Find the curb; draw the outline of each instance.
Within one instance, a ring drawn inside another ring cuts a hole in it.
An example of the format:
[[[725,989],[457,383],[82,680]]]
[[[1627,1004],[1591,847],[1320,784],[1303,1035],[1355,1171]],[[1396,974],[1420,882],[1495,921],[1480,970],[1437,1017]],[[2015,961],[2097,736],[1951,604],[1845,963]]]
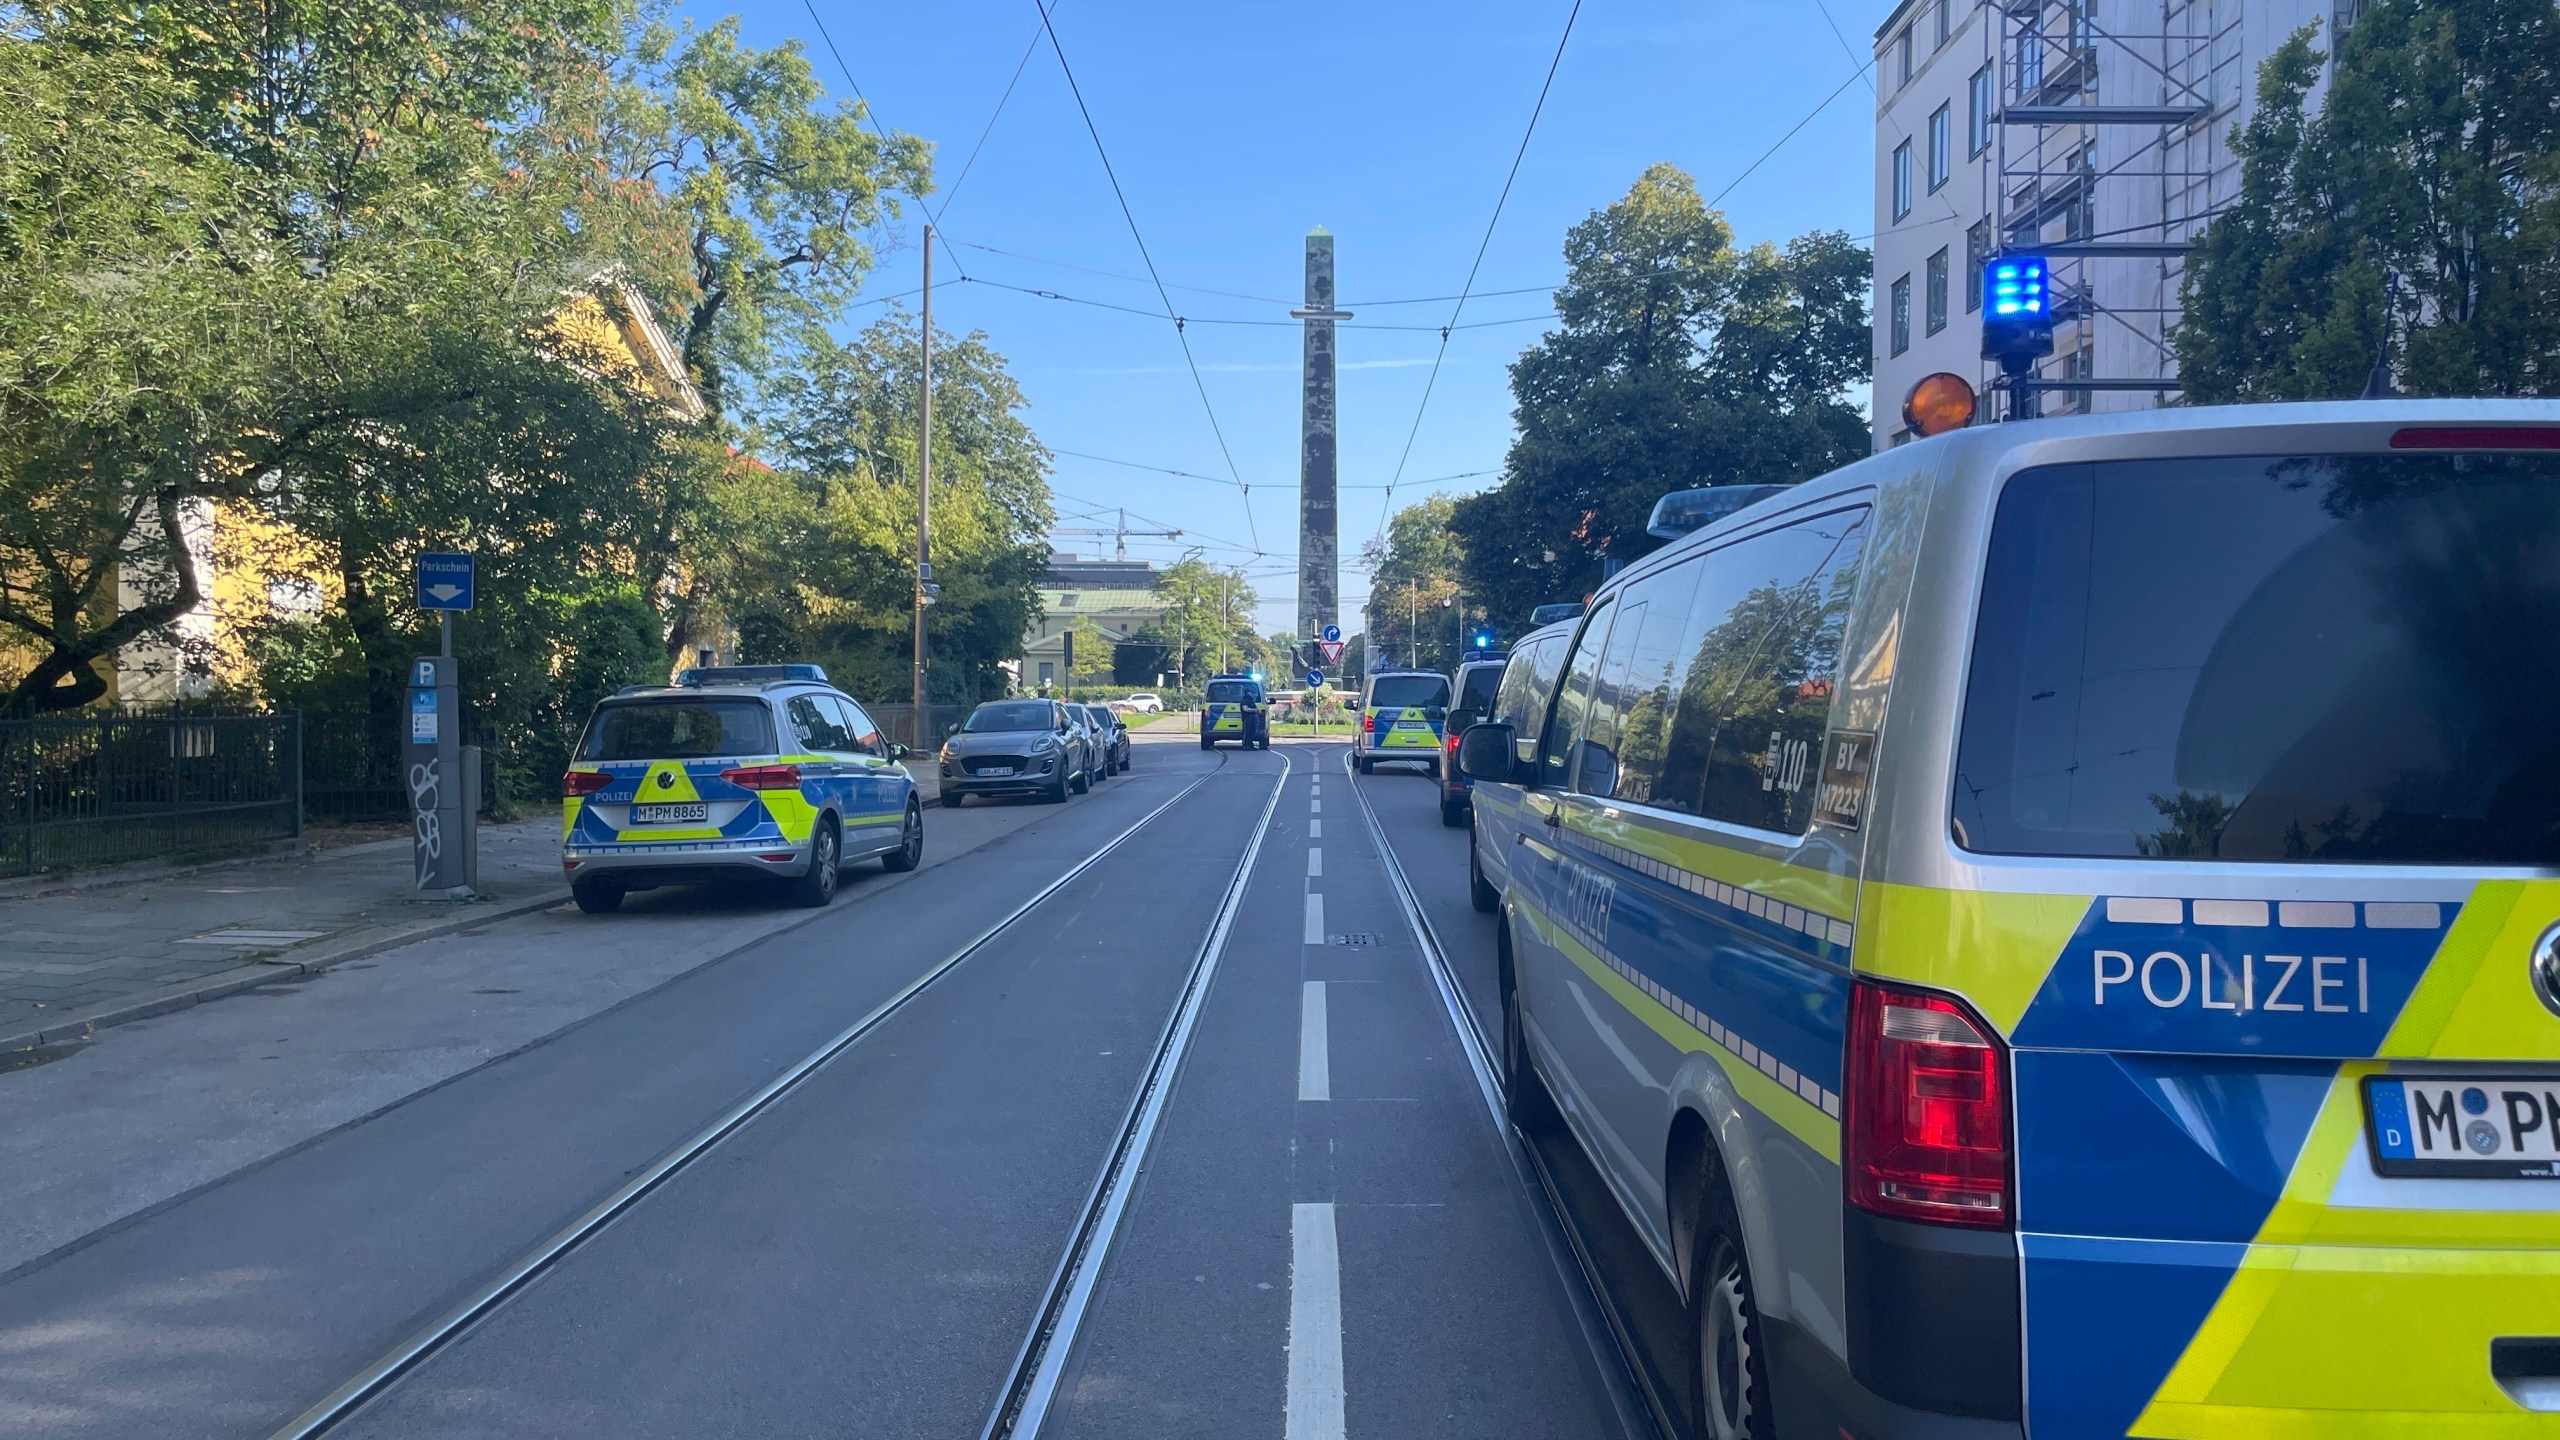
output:
[[[101,1029],[163,1015],[273,983],[323,973],[336,966],[410,944],[566,903],[564,890],[483,905],[471,905],[462,913],[314,950],[301,958],[251,963],[249,972],[217,976],[125,1001],[35,1030],[0,1037],[0,1053],[81,1041]]]

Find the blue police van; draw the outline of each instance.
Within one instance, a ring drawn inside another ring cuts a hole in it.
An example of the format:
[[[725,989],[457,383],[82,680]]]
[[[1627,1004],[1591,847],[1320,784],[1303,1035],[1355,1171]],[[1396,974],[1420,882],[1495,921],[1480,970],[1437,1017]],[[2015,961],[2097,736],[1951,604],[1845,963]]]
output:
[[[1569,629],[1522,641],[1492,715],[1460,742],[1476,791],[1477,894],[1498,909],[1503,1060],[1516,1114],[1547,1105],[1597,1176],[1647,1283],[1676,1296],[1686,1360],[1663,1369],[1699,1434],[1721,1437],[2475,1436],[2560,1434],[2560,617],[2560,404],[2393,401],[2172,410],[1966,429],[1892,450],[1760,501],[1627,568]]]

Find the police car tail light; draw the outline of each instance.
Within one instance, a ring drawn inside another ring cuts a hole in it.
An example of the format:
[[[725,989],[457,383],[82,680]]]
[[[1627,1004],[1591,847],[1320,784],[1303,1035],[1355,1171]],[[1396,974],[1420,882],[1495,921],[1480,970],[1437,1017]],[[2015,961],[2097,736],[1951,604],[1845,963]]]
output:
[[[1851,1202],[1869,1211],[1904,1219],[1983,1228],[2006,1228],[2011,1222],[2007,1052],[1990,1027],[1955,1000],[1859,982],[1854,987],[1844,1121],[1844,1166]]]
[[[801,773],[797,765],[782,764],[724,769],[721,773],[721,779],[741,788],[752,790],[779,790],[799,788],[802,782]]]
[[[1364,712],[1362,726],[1364,733],[1374,733],[1376,726],[1376,718],[1374,712]]]
[[[613,777],[601,772],[571,770],[563,774],[561,783],[562,795],[567,798],[577,798],[597,793],[609,787]]]

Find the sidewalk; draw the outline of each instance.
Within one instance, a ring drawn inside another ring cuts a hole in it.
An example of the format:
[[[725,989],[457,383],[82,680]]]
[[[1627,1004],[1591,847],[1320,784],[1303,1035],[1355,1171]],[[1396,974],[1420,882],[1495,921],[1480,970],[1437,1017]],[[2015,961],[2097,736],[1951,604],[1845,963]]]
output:
[[[115,867],[83,883],[78,873],[0,901],[0,1066],[12,1051],[73,1041],[101,1027],[142,1019],[568,900],[559,865],[560,820],[553,814],[480,829],[480,899],[461,902],[414,897],[410,840],[404,836],[315,851],[289,851],[184,867]],[[931,763],[908,762],[924,804],[933,804],[940,788]]]

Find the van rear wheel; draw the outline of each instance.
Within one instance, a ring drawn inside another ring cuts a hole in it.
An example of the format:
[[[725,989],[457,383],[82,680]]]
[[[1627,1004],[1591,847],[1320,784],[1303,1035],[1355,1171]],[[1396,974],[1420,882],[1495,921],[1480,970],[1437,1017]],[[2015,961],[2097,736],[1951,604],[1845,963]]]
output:
[[[1765,1354],[1755,1291],[1741,1239],[1738,1216],[1722,1169],[1710,1158],[1703,1167],[1690,1285],[1689,1315],[1692,1332],[1692,1412],[1699,1418],[1701,1435],[1711,1440],[1768,1440],[1777,1433],[1770,1407]]]

